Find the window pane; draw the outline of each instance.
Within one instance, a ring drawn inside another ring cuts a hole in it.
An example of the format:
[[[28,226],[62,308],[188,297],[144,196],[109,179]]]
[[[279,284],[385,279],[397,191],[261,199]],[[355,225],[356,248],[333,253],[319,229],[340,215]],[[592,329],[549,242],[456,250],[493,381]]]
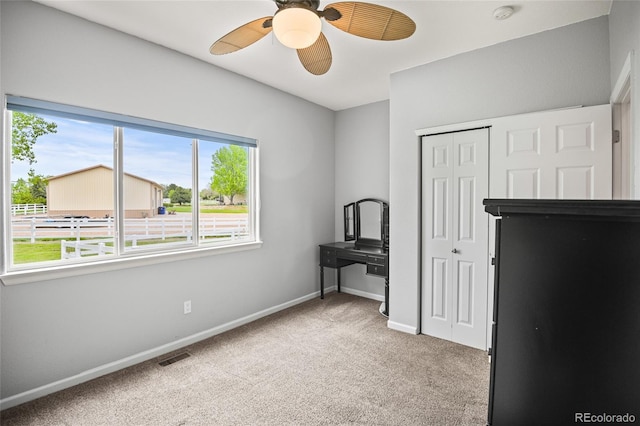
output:
[[[230,241],[246,240],[251,238],[248,218],[252,207],[249,202],[250,198],[249,185],[249,148],[233,145],[223,144],[206,141],[199,141],[199,174],[198,179],[200,191],[200,212],[199,221],[201,242],[212,243],[226,243]]]
[[[123,164],[124,176],[123,185],[124,195],[123,199],[124,215],[124,243],[125,251],[130,251],[154,248],[168,248],[175,245],[193,245],[192,218],[192,140],[185,138],[129,128],[125,128],[123,134]]]
[[[12,116],[11,209],[12,266],[114,254],[113,244],[114,228],[112,219],[114,212],[113,169],[113,130],[111,126],[51,116],[13,112]]]
[[[195,247],[199,245],[224,246],[259,240],[256,212],[257,186],[257,142],[251,139],[93,110],[23,98],[7,97],[12,136],[7,141],[12,153],[8,171],[5,164],[0,165],[0,174],[11,176],[4,189],[11,192],[11,206],[0,200],[6,215],[8,234],[0,251],[5,260],[0,275],[15,269],[36,268],[77,261],[99,261],[105,257],[151,250]],[[115,170],[123,174],[115,177]]]

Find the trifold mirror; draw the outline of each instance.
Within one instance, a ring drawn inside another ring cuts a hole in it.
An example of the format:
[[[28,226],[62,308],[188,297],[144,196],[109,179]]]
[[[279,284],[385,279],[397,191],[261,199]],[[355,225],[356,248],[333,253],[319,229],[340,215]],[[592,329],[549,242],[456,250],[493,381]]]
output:
[[[356,247],[367,246],[388,249],[388,232],[389,228],[388,215],[388,203],[378,199],[367,198],[344,206],[344,233],[345,241],[355,241]]]

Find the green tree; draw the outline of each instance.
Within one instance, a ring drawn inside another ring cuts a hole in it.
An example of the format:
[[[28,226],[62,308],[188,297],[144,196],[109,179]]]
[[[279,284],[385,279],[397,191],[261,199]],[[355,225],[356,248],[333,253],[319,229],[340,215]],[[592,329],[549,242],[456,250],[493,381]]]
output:
[[[205,188],[200,191],[200,199],[203,200],[212,200],[215,198],[215,194],[213,192],[210,188]]]
[[[49,133],[57,133],[57,124],[54,122],[49,122],[42,118],[34,114],[25,113],[14,111],[12,114],[12,160],[23,161],[27,161],[31,165],[37,162],[35,156],[34,147],[38,138]],[[17,204],[28,204],[33,203],[46,204],[46,189],[48,182],[46,178],[42,175],[36,175],[34,169],[30,168],[28,175],[28,180],[21,178],[17,180],[15,184],[12,184],[12,203]]]
[[[235,145],[221,148],[212,155],[212,167],[213,175],[211,181],[211,188],[213,192],[229,197],[230,204],[234,205],[234,196],[245,194],[247,185],[248,157],[246,149]]]
[[[171,203],[176,204],[182,205],[184,203],[191,203],[191,197],[192,193],[191,189],[184,188],[179,186],[170,191],[169,190]]]
[[[28,204],[32,203],[32,197],[29,186],[28,182],[23,178],[19,178],[16,182],[11,184],[12,193],[12,204]]]
[[[168,185],[162,185],[163,189],[163,198],[171,198],[171,191],[174,191],[177,187],[178,189],[178,185],[172,183]]]
[[[47,134],[57,132],[57,124],[54,122],[49,122],[36,115],[14,111],[12,114],[12,159],[20,161],[28,161],[30,165],[36,162],[34,148],[37,138]]]
[[[46,204],[47,200],[47,190],[48,180],[45,176],[41,175],[36,175],[32,169],[29,173],[29,178],[28,182],[30,187],[30,191],[32,198],[32,203],[41,204]]]
[[[36,175],[31,169],[28,180],[20,178],[14,183],[12,185],[12,204],[46,204],[46,189],[48,181],[43,175]]]

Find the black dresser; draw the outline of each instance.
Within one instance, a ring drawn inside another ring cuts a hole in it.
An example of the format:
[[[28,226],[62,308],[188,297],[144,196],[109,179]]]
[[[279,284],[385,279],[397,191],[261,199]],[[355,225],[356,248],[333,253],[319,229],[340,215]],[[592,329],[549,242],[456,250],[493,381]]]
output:
[[[496,232],[495,284],[488,421],[489,425],[572,425],[582,423],[640,423],[640,201],[485,200],[486,212],[498,217]]]

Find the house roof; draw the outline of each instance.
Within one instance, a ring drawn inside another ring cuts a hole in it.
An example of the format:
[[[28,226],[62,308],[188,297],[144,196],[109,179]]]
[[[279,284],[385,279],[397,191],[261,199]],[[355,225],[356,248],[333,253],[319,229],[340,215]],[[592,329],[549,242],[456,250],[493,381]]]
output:
[[[113,168],[106,166],[102,164],[97,165],[93,166],[73,171],[54,176],[48,178],[48,181],[63,178],[68,176],[73,175],[84,173],[88,171],[97,169],[102,168],[107,170],[113,172]],[[145,181],[159,188],[163,186],[154,181],[125,172],[124,175],[140,180]]]

